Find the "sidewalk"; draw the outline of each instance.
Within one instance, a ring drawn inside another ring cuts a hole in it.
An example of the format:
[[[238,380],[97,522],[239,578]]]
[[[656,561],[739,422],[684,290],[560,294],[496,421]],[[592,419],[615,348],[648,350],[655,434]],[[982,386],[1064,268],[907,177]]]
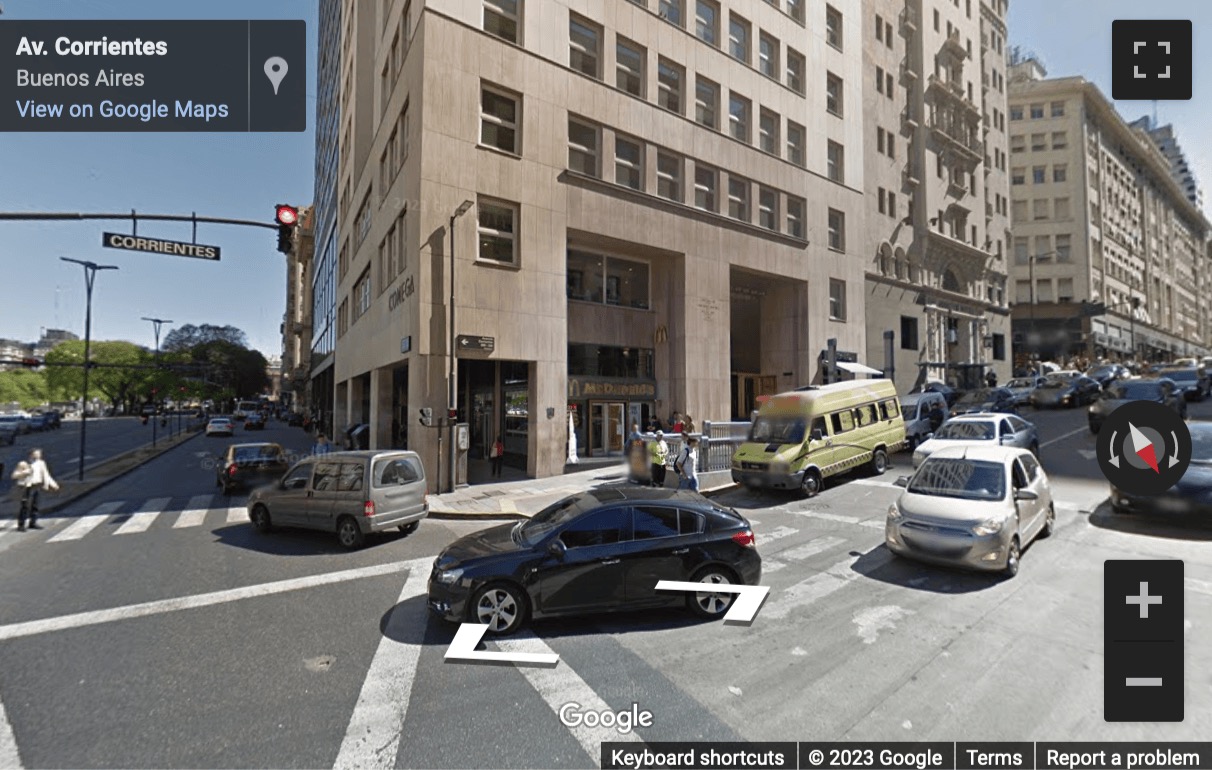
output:
[[[477,484],[439,495],[428,495],[429,517],[439,519],[473,519],[495,520],[526,519],[562,498],[600,486],[628,483],[627,465],[618,463],[541,479],[526,479]],[[707,497],[731,487],[732,483],[700,491]],[[677,475],[670,471],[667,478],[667,487],[676,488]]]

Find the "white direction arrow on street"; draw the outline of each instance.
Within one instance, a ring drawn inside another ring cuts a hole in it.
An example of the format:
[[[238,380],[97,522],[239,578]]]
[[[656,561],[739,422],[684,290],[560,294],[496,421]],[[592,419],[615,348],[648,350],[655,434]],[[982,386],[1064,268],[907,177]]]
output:
[[[486,624],[463,622],[459,627],[443,659],[449,661],[478,662],[500,663],[504,664],[512,663],[541,666],[555,666],[559,659],[559,654],[501,652],[495,651],[480,651],[476,649],[488,629]]]
[[[769,591],[769,587],[727,584],[707,584],[695,582],[661,580],[656,585],[657,590],[672,590],[696,593],[731,593],[739,595],[724,617],[724,622],[734,624],[751,624]]]

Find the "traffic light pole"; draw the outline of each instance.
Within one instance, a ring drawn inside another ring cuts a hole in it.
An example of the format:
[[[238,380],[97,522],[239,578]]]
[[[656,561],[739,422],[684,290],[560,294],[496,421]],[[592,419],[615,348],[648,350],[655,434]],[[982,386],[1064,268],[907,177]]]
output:
[[[78,480],[83,481],[84,477],[84,471],[87,424],[89,364],[91,336],[91,304],[96,271],[101,270],[118,270],[118,266],[106,265],[98,265],[93,262],[61,257],[62,261],[78,264],[84,267],[86,284],[86,304],[85,337],[80,440],[79,451]]]
[[[153,325],[155,344],[155,373],[158,375],[159,371],[160,355],[160,336],[162,324],[169,323],[174,323],[170,320],[157,318],[144,317],[140,320],[150,321]],[[153,435],[153,449],[156,445],[157,439],[157,432],[158,414],[153,413],[152,417]],[[153,385],[152,392],[153,399],[152,400],[154,406],[157,399],[154,397],[158,395],[158,387]],[[158,376],[155,376],[152,381],[159,380]]]

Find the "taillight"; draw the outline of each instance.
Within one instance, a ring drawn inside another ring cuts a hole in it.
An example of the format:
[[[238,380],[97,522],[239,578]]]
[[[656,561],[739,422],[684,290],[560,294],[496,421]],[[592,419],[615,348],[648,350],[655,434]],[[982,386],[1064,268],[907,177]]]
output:
[[[736,533],[731,537],[732,541],[744,547],[753,548],[755,545],[755,538],[751,530],[746,530]]]
[[[373,501],[369,500],[364,502],[364,516],[370,517],[375,515],[375,505]]]
[[[228,466],[227,474],[228,472],[229,477],[234,477],[237,472],[237,467],[234,463]]]

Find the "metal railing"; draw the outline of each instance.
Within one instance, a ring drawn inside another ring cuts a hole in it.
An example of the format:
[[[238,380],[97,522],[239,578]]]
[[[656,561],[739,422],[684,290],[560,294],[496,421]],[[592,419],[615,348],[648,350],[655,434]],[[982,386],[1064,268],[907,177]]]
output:
[[[705,421],[701,432],[692,433],[688,435],[699,440],[697,472],[701,473],[730,470],[732,457],[738,447],[747,440],[751,426],[751,422],[719,422]],[[664,438],[668,448],[666,464],[670,468],[683,450],[683,436],[679,434],[665,434]],[[646,445],[656,439],[653,433],[641,434]]]

